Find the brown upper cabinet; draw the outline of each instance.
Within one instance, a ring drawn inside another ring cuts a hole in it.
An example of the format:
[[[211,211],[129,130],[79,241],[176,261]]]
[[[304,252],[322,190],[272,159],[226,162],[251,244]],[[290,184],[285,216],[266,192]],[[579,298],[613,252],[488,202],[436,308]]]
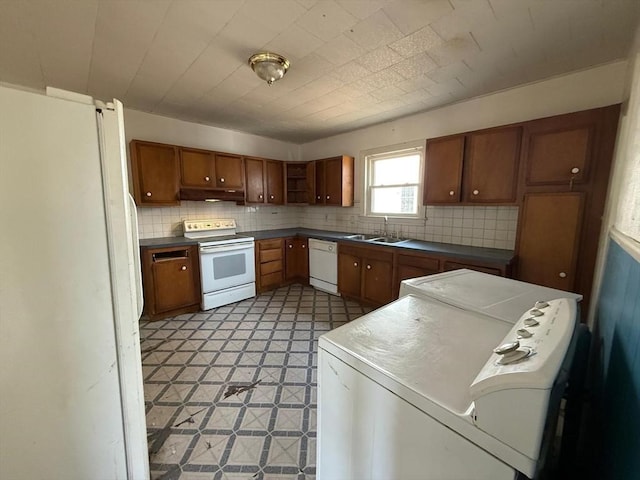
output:
[[[178,147],[170,145],[134,140],[130,142],[130,149],[134,194],[134,198],[138,206],[158,206],[179,205],[179,160]]]
[[[530,186],[579,184],[588,182],[591,159],[594,153],[593,148],[596,122],[588,118],[579,118],[577,124],[567,124],[567,116],[560,116],[540,121],[529,122],[524,128],[523,148],[526,160],[526,170],[525,185]]]
[[[518,171],[522,127],[503,127],[457,135],[427,140],[424,176],[424,185],[423,204],[454,204],[458,203],[477,204],[513,204],[517,201]]]
[[[217,153],[211,151],[186,148],[180,148],[180,160],[181,186],[189,188],[244,190],[244,178],[243,161],[241,156]]]
[[[438,204],[457,203],[461,201],[462,172],[465,140],[465,135],[456,135],[451,137],[431,139],[427,141],[425,166],[423,204]]]
[[[353,206],[354,198],[354,157],[344,156],[340,156],[314,161],[315,179],[315,193],[314,204],[319,205],[346,206]]]
[[[275,160],[268,160],[260,158],[245,157],[246,193],[246,203],[255,203],[284,204],[284,197],[283,162]]]

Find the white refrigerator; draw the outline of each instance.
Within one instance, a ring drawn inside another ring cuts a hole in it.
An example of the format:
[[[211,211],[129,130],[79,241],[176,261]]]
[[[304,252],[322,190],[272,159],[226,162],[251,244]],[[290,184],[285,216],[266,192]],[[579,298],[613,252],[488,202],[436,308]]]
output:
[[[129,195],[122,106],[118,100],[106,105],[89,97],[49,88],[45,94],[0,86],[0,478],[82,480],[144,479],[149,477],[139,329],[142,302],[135,207]]]

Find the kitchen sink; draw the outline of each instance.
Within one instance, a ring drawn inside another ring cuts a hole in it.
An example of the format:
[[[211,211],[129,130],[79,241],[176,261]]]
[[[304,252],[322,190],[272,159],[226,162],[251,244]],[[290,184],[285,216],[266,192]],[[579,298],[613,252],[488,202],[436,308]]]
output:
[[[408,241],[408,239],[404,239],[393,237],[377,237],[369,240],[369,241],[376,243],[396,244]]]
[[[407,239],[403,239],[392,237],[386,237],[374,234],[352,234],[344,237],[345,239],[354,240],[358,240],[377,243],[394,244],[408,241]]]
[[[351,234],[353,235],[348,235],[343,238],[353,240],[371,241],[371,240],[379,238],[379,235],[369,234]]]

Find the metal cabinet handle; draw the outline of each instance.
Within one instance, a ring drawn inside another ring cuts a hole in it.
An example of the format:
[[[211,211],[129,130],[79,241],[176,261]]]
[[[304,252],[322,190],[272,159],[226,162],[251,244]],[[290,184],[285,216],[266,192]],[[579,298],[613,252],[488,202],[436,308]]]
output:
[[[225,179],[224,178],[220,178],[220,182],[223,183],[225,182]]]
[[[146,196],[149,197],[153,196],[152,195],[152,193],[150,192],[146,192]]]
[[[571,173],[574,174],[576,174],[580,172],[580,169],[577,167],[575,167],[571,169]]]
[[[479,191],[477,190],[473,190],[473,195],[478,195],[479,193]]]
[[[270,199],[274,199],[274,195],[270,195]]]
[[[452,196],[454,196],[455,195],[455,191],[451,190],[450,192],[449,190],[449,195]]]
[[[258,197],[259,199],[263,199],[263,194],[259,194]]]
[[[560,272],[559,275],[560,278],[566,278],[567,276],[568,275],[564,272]]]
[[[302,247],[303,249],[307,247],[306,246],[305,244],[302,244]]]
[[[371,270],[371,268],[372,268],[370,264],[369,264],[365,267],[369,270]]]
[[[183,265],[181,268],[182,271],[186,271],[187,270],[187,266]]]
[[[292,246],[294,245],[290,244],[288,246],[290,249],[294,247]]]
[[[328,194],[326,197],[327,200],[331,198],[330,197]]]
[[[210,178],[209,176],[205,176],[204,179],[204,180],[208,182],[209,180],[210,182]]]
[[[321,198],[320,194],[319,196],[318,194],[317,199],[320,200]]]
[[[359,266],[358,265],[358,262],[354,262],[353,265],[355,267]]]

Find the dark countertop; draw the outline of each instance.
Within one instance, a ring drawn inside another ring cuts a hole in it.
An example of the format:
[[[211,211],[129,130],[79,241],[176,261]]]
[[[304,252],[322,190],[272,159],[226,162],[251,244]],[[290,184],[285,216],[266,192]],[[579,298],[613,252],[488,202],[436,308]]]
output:
[[[257,240],[286,237],[298,235],[324,240],[349,242],[353,244],[382,246],[390,248],[412,251],[417,251],[469,260],[473,260],[500,265],[508,265],[514,260],[514,252],[510,250],[498,249],[416,240],[410,240],[399,244],[385,245],[358,240],[345,239],[344,237],[354,232],[339,232],[302,228],[289,228],[284,229],[238,232],[242,235],[252,236]],[[198,241],[179,237],[164,237],[162,238],[144,239],[140,240],[140,247],[167,247],[185,245],[195,245]]]

